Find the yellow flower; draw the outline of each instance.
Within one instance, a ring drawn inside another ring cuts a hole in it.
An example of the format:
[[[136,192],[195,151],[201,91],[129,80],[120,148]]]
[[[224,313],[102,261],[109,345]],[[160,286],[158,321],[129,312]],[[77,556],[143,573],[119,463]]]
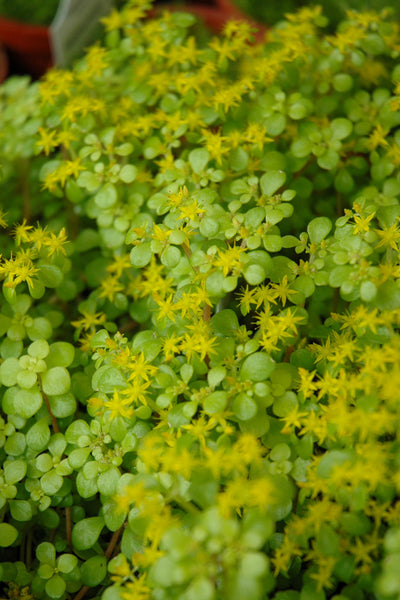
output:
[[[226,276],[231,272],[236,272],[241,269],[243,265],[242,256],[246,252],[246,248],[234,245],[229,247],[225,250],[218,249],[218,256],[213,258],[213,265],[217,267],[221,267],[223,271],[224,276]]]

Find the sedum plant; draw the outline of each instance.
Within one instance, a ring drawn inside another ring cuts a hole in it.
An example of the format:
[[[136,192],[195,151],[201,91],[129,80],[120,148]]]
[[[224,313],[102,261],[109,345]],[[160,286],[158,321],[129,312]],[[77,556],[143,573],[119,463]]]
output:
[[[147,19],[148,1],[134,0],[105,19],[105,42],[92,47],[71,70],[51,70],[39,84],[12,78],[1,87],[1,258],[0,579],[4,597],[43,600],[240,600],[397,600],[400,596],[399,406],[400,240],[400,109],[399,28],[384,12],[350,13],[335,34],[325,34],[326,20],[318,7],[301,9],[268,33],[265,43],[252,45],[252,31],[246,23],[228,22],[222,36],[198,43],[192,15],[171,12]]]

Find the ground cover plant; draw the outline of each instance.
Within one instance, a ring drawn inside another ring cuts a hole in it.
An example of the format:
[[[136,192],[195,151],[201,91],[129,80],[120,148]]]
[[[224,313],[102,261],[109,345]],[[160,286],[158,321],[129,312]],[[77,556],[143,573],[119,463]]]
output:
[[[105,43],[93,46],[72,70],[51,70],[40,83],[14,77],[1,86],[1,259],[0,580],[4,598],[135,600],[396,600],[400,594],[399,462],[400,302],[399,222],[400,108],[399,28],[384,12],[350,13],[335,34],[323,32],[327,22],[318,8],[304,8],[267,33],[266,44],[251,45],[252,32],[246,23],[230,22],[222,35],[202,45],[196,39],[193,16],[172,12],[147,20],[148,2],[135,0],[105,19]]]

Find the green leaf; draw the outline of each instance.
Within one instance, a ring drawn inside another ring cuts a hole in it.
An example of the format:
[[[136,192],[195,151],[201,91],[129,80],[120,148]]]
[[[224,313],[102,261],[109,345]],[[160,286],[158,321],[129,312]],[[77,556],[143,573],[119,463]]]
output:
[[[97,482],[95,478],[91,479],[87,479],[84,475],[82,471],[79,471],[76,480],[76,485],[79,496],[86,499],[95,496],[98,492]]]
[[[225,377],[227,373],[226,368],[220,365],[219,365],[215,367],[214,367],[208,371],[207,378],[208,382],[211,387],[216,387]]]
[[[62,367],[66,367],[70,366],[74,359],[75,355],[75,348],[71,343],[60,341],[50,344],[49,351],[46,360],[47,368],[52,368],[57,366]]]
[[[60,395],[64,394],[68,392],[70,388],[71,382],[69,373],[65,367],[57,366],[52,368],[51,368],[42,375],[42,384],[44,393],[48,395]]]
[[[268,571],[269,567],[269,561],[265,554],[261,552],[247,552],[242,556],[239,567],[239,571],[248,577],[253,577],[255,578],[260,577]]]
[[[17,382],[17,376],[21,369],[21,365],[18,359],[14,357],[10,357],[5,360],[0,366],[0,380],[3,385],[7,387],[13,387]]]
[[[136,268],[141,268],[147,265],[151,261],[153,254],[151,247],[151,242],[146,242],[140,244],[132,249],[130,253],[130,260],[132,265]]]
[[[39,280],[45,287],[52,288],[58,287],[62,283],[64,276],[60,268],[55,265],[47,264],[39,264],[39,271],[38,276]]]
[[[57,560],[57,566],[59,571],[66,574],[70,573],[78,564],[78,558],[72,554],[67,553],[61,555]]]
[[[67,442],[73,444],[78,445],[79,441],[82,436],[88,437],[90,440],[90,429],[88,424],[83,419],[79,419],[70,424],[65,433],[65,438]]]
[[[16,521],[27,522],[31,520],[33,516],[32,506],[29,501],[25,500],[9,500],[10,511],[12,518],[16,520]]]
[[[330,219],[326,217],[317,217],[310,222],[307,227],[307,231],[309,236],[312,243],[319,244],[330,232],[332,227],[332,223]]]
[[[336,118],[330,123],[330,127],[334,138],[338,140],[344,139],[350,135],[353,129],[353,124],[349,119],[343,118]]]
[[[104,526],[104,521],[103,517],[89,517],[75,524],[72,530],[72,542],[75,549],[79,551],[88,549],[94,546]]]
[[[340,159],[340,155],[334,150],[329,149],[323,154],[317,158],[317,162],[319,166],[323,169],[328,170],[334,170],[339,163]]]
[[[48,424],[48,417],[44,417],[30,428],[26,434],[26,442],[30,449],[40,452],[46,449],[51,436],[50,430]]]
[[[0,547],[8,547],[12,545],[18,537],[18,531],[13,525],[6,523],[0,523]]]
[[[28,355],[38,359],[45,359],[49,352],[49,343],[45,340],[36,340],[29,345],[28,350]]]
[[[256,415],[258,408],[257,403],[251,397],[244,393],[241,393],[235,397],[232,403],[232,409],[235,415],[239,420],[246,421],[252,418]]]
[[[129,164],[123,166],[119,174],[119,179],[125,183],[131,183],[136,179],[137,173],[137,168],[133,165],[129,165]]]
[[[178,265],[182,255],[179,249],[175,246],[169,246],[163,250],[160,256],[161,263],[168,268],[173,268]]]
[[[21,388],[25,389],[29,389],[33,387],[36,383],[37,381],[37,375],[35,372],[25,369],[21,369],[23,370],[20,370],[17,376],[17,383]]]
[[[35,388],[29,389],[23,389],[19,391],[16,395],[14,399],[14,406],[16,414],[17,414],[27,419],[31,418],[35,414],[36,414],[42,405],[43,400],[42,395],[39,390]]]
[[[244,171],[247,169],[249,161],[249,157],[246,151],[242,147],[238,147],[231,151],[229,158],[229,162],[231,167],[233,171]]]
[[[92,386],[95,391],[100,391],[104,393],[112,393],[116,390],[125,388],[127,384],[124,378],[119,369],[115,367],[103,366],[96,371],[93,376],[92,381]]]
[[[258,264],[251,264],[246,266],[243,272],[244,277],[247,283],[254,286],[261,284],[265,280],[266,276],[266,272],[262,265]]]
[[[82,581],[83,584],[90,587],[94,587],[98,585],[103,581],[107,574],[107,560],[105,556],[93,556],[87,560],[81,565],[80,570]]]
[[[43,317],[38,317],[34,319],[33,318],[33,322],[25,325],[26,331],[28,335],[29,339],[33,341],[41,339],[49,339],[53,333],[53,329],[51,324],[49,320]]]
[[[239,324],[238,319],[236,314],[233,310],[229,309],[223,309],[217,313],[211,318],[210,323],[211,327],[215,332],[228,337],[235,333],[235,331],[239,328]]]
[[[97,482],[98,489],[100,493],[105,495],[110,496],[116,493],[117,486],[121,476],[119,469],[116,467],[112,467],[99,475]]]
[[[79,174],[77,181],[78,186],[85,189],[90,192],[94,192],[99,188],[100,184],[100,178],[98,174],[93,173],[89,171],[84,171]]]
[[[276,170],[271,170],[263,175],[260,180],[260,186],[262,191],[264,195],[269,196],[273,196],[277,191],[277,190],[283,186],[286,180],[286,175],[284,171]]]
[[[38,560],[42,563],[46,563],[55,566],[56,562],[56,552],[55,547],[52,543],[48,542],[42,542],[37,546],[36,551],[36,556]]]
[[[114,185],[110,183],[105,183],[101,188],[96,194],[94,198],[96,205],[100,208],[105,208],[103,209],[109,208],[116,203],[118,198],[117,191]]]
[[[102,511],[104,518],[106,527],[111,531],[117,531],[123,524],[125,520],[125,514],[118,509],[114,502],[107,502],[103,504]]]
[[[361,284],[360,289],[360,295],[361,299],[365,302],[372,302],[375,298],[377,294],[378,289],[377,287],[373,282],[369,281],[365,281]]]
[[[49,399],[51,410],[53,414],[56,418],[63,418],[71,416],[75,413],[77,405],[76,399],[72,393],[68,391],[68,393],[57,396],[50,396]]]
[[[224,411],[227,405],[228,401],[228,393],[224,391],[216,391],[212,393],[204,400],[203,405],[205,413],[210,415],[218,413]]]
[[[60,598],[64,595],[66,588],[66,583],[63,578],[59,574],[55,574],[47,581],[45,586],[45,590],[47,594],[50,598],[56,598],[54,599]]]
[[[61,487],[63,483],[63,478],[59,475],[53,470],[51,470],[43,475],[40,480],[42,490],[45,494],[49,496],[53,496],[57,494]]]
[[[174,428],[178,428],[188,424],[191,420],[185,414],[185,409],[186,403],[179,403],[170,410],[169,410],[167,419],[169,424]]]
[[[199,175],[203,172],[208,163],[210,159],[210,154],[206,149],[202,148],[196,148],[189,153],[189,162],[194,172]]]
[[[4,477],[5,481],[8,485],[12,485],[24,478],[27,470],[27,465],[26,461],[18,459],[20,460],[8,460],[3,463]]]
[[[185,592],[185,600],[215,600],[215,588],[212,582],[205,576],[198,576],[192,581],[188,587]]]
[[[241,380],[251,379],[249,380],[257,382],[263,381],[271,375],[275,368],[275,362],[270,357],[270,356],[263,352],[256,352],[246,358],[243,363],[240,372]]]

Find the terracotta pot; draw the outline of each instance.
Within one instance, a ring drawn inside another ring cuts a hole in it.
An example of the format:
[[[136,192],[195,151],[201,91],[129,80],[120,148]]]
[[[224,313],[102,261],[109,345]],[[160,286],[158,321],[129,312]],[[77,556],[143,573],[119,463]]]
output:
[[[40,77],[52,64],[52,57],[50,45],[49,31],[47,27],[43,26],[27,24],[7,19],[0,17],[0,40],[7,50],[10,61],[16,71],[30,74],[34,78]]]

